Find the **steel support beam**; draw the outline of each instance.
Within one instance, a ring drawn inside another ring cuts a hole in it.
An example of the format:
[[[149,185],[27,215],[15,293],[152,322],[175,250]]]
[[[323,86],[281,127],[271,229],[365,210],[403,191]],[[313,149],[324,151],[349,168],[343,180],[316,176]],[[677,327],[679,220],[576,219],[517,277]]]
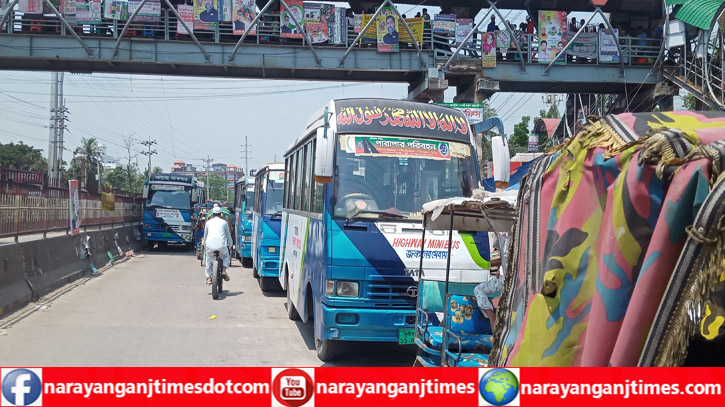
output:
[[[182,25],[186,30],[204,55],[207,62],[211,61],[210,57],[197,38],[194,33],[193,30],[188,27],[186,23],[181,17],[176,9],[169,0],[164,0],[168,7],[174,14],[177,18],[177,22],[182,24]],[[116,55],[114,52],[114,56]]]
[[[445,72],[454,59],[459,53],[469,39],[478,29],[485,21],[491,13],[492,9],[490,8],[484,16],[468,34],[462,41],[460,45],[456,48],[454,52],[448,60],[444,65],[442,69]]]
[[[270,7],[275,1],[270,0],[260,11],[255,17],[249,27],[245,31],[238,41],[233,50],[228,60],[229,63],[233,62],[236,54],[252,28],[258,25],[259,21],[261,17]]]
[[[488,0],[489,5],[495,12],[499,17],[514,41],[515,46],[520,58],[522,68],[522,72],[526,72],[526,68],[522,51],[521,51],[518,39],[513,31],[505,19],[496,6],[497,1],[495,2]]]
[[[143,7],[147,2],[149,0],[142,0],[140,4],[134,12],[129,18],[126,23],[120,35],[117,40],[114,48],[113,57],[116,57],[118,54],[118,50],[122,40],[129,28],[131,23]]]
[[[66,27],[70,32],[74,38],[78,41],[88,54],[90,57],[94,56],[93,51],[87,46],[73,29],[67,21],[52,3],[48,0],[44,0],[45,3]]]
[[[322,66],[320,59],[312,44],[311,40],[303,26],[297,19],[293,13],[289,12],[290,8],[287,4],[285,0],[280,0],[281,5],[285,7],[291,17],[293,21],[300,29],[305,39],[308,44],[310,49],[313,54],[315,59],[318,66]]]
[[[13,9],[17,4],[20,0],[13,0],[9,5],[5,14],[0,21],[0,33],[5,23],[13,13],[12,14]]]

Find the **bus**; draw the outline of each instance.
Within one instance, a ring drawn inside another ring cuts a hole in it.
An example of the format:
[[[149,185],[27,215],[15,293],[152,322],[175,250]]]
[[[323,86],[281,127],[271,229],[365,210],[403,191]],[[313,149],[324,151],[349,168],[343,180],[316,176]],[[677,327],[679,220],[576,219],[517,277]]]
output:
[[[149,249],[152,249],[157,242],[160,248],[170,243],[185,245],[189,248],[193,247],[193,227],[191,217],[195,204],[203,202],[204,198],[203,190],[194,176],[177,174],[153,174],[145,182],[143,193],[144,202],[143,223],[143,232]]]
[[[367,341],[412,343],[416,316],[417,281],[422,235],[422,207],[425,202],[451,197],[470,196],[481,185],[472,132],[466,118],[461,112],[437,105],[379,99],[335,99],[309,119],[305,132],[284,153],[286,170],[279,280],[282,288],[287,290],[287,307],[290,320],[314,321],[314,340],[318,358],[324,361],[334,359],[342,341]],[[481,282],[490,279],[490,251],[487,234],[454,233],[452,242],[451,282]],[[425,277],[445,281],[448,237],[436,231],[425,235]]]
[[[262,291],[270,291],[277,283],[279,270],[280,226],[282,214],[282,202],[285,173],[283,163],[274,163],[263,166],[255,175],[254,198],[252,228],[252,246],[253,276],[257,278]]]
[[[252,211],[254,200],[254,189],[255,187],[254,178],[248,177],[246,178],[240,178],[235,184],[235,195],[234,200],[236,244],[236,256],[242,263],[244,267],[252,267],[252,245],[251,241],[252,231]]]

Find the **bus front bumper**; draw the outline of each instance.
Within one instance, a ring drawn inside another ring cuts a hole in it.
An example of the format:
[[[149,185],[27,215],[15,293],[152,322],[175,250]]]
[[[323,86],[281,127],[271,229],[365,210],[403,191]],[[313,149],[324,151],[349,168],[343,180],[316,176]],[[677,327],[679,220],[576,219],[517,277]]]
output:
[[[177,234],[166,232],[158,232],[144,231],[144,236],[147,241],[160,241],[171,242],[190,243],[192,240],[192,233],[185,233]]]
[[[274,253],[269,253],[269,247],[263,245],[262,249],[265,253],[260,255],[259,259],[258,274],[264,277],[275,277],[275,278],[279,276],[279,247],[276,245]]]
[[[398,342],[400,329],[413,329],[415,325],[415,309],[408,310],[355,308],[332,308],[322,303],[322,320],[321,339],[328,339],[358,341],[393,342]]]

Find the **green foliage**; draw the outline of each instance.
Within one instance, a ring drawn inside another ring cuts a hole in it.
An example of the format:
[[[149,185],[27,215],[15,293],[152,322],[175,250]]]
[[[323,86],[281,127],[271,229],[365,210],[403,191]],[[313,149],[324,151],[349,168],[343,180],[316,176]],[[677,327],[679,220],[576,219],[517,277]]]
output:
[[[687,93],[683,98],[683,106],[685,110],[693,111],[697,110],[696,108],[697,100],[694,96],[694,95]]]
[[[0,143],[0,168],[5,169],[12,169],[24,171],[28,171],[46,173],[48,168],[47,160],[44,158],[40,149],[36,149],[31,146],[26,145],[21,142],[18,145],[13,143],[5,144]]]
[[[530,116],[523,116],[521,120],[518,124],[514,125],[514,131],[513,135],[509,139],[509,151],[512,158],[516,153],[528,152],[528,137],[530,132],[529,129]]]
[[[222,176],[215,174],[209,174],[209,193],[210,197],[207,199],[214,200],[225,201],[228,195],[227,188],[227,182]],[[202,177],[202,180],[206,181],[205,177]]]

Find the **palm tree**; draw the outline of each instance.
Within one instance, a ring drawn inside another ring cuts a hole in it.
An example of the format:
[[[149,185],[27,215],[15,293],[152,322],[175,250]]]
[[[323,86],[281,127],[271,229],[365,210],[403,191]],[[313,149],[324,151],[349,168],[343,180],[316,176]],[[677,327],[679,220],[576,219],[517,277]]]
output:
[[[81,146],[74,151],[75,156],[83,160],[83,180],[87,185],[87,170],[89,165],[94,165],[100,162],[101,158],[101,151],[98,143],[95,138],[81,138]],[[101,191],[100,183],[98,190]]]

